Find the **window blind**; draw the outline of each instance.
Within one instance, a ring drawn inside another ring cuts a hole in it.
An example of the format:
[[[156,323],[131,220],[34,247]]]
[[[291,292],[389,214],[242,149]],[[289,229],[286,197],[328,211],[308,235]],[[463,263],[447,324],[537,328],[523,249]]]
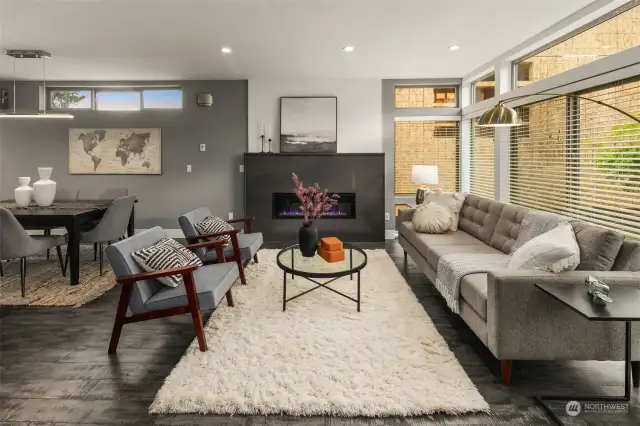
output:
[[[615,230],[635,239],[640,239],[640,124],[612,109],[584,100],[560,97],[518,108],[525,124],[512,130],[510,149],[510,193],[512,202],[533,208],[557,212],[600,226]],[[580,95],[607,103],[640,117],[640,81],[620,81],[613,84],[584,91]]]
[[[458,186],[459,136],[459,122],[431,121],[403,121],[397,120],[395,124],[395,156],[394,160],[395,178],[395,194],[400,195],[413,195],[419,186],[411,182],[411,174],[413,165],[438,165],[439,185],[430,185],[431,189],[441,188],[446,191],[456,191]]]
[[[473,119],[470,128],[471,133],[470,142],[470,193],[493,199],[495,198],[494,174],[494,148],[495,144],[494,133],[494,128],[476,126],[477,119]]]

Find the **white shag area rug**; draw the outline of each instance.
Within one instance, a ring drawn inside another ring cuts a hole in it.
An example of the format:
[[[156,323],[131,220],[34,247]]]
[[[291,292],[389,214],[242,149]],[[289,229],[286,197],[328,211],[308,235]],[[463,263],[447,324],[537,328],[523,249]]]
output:
[[[388,255],[384,250],[367,250],[368,263],[361,273],[361,313],[357,312],[355,303],[328,290],[321,288],[288,303],[286,312],[282,312],[282,287],[283,271],[278,268],[275,258],[279,250],[260,250],[260,264],[250,264],[247,269],[248,286],[237,285],[233,288],[235,307],[230,309],[224,300],[206,324],[205,330],[209,351],[202,353],[193,342],[158,392],[150,408],[151,413],[280,414],[295,415],[380,416],[407,416],[440,413],[458,414],[489,411],[489,407],[456,359]],[[291,281],[289,276],[287,290],[288,298],[315,285],[300,276]],[[346,276],[330,285],[355,298],[357,280],[351,281]]]

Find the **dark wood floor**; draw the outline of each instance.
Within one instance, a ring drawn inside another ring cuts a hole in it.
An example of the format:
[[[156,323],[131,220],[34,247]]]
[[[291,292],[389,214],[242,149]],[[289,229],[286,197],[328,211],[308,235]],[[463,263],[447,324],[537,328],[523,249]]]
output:
[[[388,252],[459,361],[492,408],[492,414],[455,417],[439,415],[417,418],[349,419],[326,417],[305,418],[281,416],[200,416],[196,415],[152,416],[146,412],[155,394],[194,337],[190,316],[175,317],[125,326],[117,357],[108,357],[106,351],[118,298],[118,289],[114,289],[92,303],[79,309],[61,308],[0,308],[0,425],[95,425],[99,424],[152,425],[419,425],[547,425],[551,423],[531,396],[539,394],[597,394],[610,395],[623,393],[623,364],[614,362],[519,362],[514,365],[513,385],[509,389],[500,384],[498,363],[460,318],[451,313],[437,291],[412,262],[404,270],[401,249],[396,242],[386,244]],[[564,418],[569,425],[640,425],[640,400],[638,391],[634,389],[631,413],[624,415],[595,415]],[[560,404],[557,413],[564,413],[564,404]]]

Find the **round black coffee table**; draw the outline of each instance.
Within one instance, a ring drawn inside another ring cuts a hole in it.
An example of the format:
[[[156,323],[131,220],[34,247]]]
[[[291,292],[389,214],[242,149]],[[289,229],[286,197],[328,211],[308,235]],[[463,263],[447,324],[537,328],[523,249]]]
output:
[[[303,257],[297,244],[286,248],[280,251],[277,256],[277,264],[283,271],[283,311],[286,311],[286,303],[317,289],[322,287],[357,303],[357,311],[360,312],[360,271],[367,265],[367,255],[363,250],[349,243],[343,243],[345,254],[345,260],[331,263],[327,262],[317,254],[313,257]],[[342,277],[349,275],[353,281],[353,274],[357,274],[357,298],[353,298],[327,286],[331,283]],[[296,276],[301,277],[317,285],[312,288],[287,299],[287,277],[289,273],[292,280]],[[315,279],[330,279],[325,282],[319,282]]]

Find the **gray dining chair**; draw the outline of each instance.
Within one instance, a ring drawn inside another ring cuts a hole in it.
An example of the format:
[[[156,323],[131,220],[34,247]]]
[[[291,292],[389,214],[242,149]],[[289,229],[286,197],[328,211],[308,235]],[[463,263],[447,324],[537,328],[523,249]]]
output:
[[[123,325],[136,322],[190,313],[193,321],[199,348],[203,352],[207,350],[207,346],[203,328],[201,310],[211,310],[216,308],[225,296],[229,306],[234,307],[231,288],[239,275],[236,263],[221,263],[199,267],[195,265],[151,272],[145,272],[131,256],[132,252],[151,246],[160,240],[167,237],[165,230],[157,226],[106,247],[106,254],[116,276],[116,281],[122,288],[109,347],[108,353],[112,354],[116,352]],[[222,241],[210,241],[185,247],[192,251],[202,248],[212,248],[217,250],[222,258]],[[180,274],[184,281],[176,288],[169,287],[159,282],[157,278]]]
[[[66,276],[66,265],[63,259],[60,246],[67,243],[66,235],[47,235],[31,236],[8,209],[4,208],[0,208],[0,260],[20,259],[21,291],[22,298],[25,296],[26,288],[26,257],[46,252],[49,249],[56,248],[59,261],[63,276]],[[0,267],[0,275],[2,271]]]
[[[103,249],[105,241],[108,245],[112,241],[120,240],[127,232],[128,223],[137,197],[133,196],[124,196],[114,199],[100,220],[94,228],[80,234],[80,244],[98,244],[100,268],[100,275],[103,276]]]
[[[221,237],[228,234],[231,238],[231,244],[227,244],[224,250],[225,261],[235,261],[238,266],[242,283],[246,284],[244,272],[244,265],[252,259],[258,264],[258,258],[257,254],[263,243],[263,237],[261,232],[253,232],[252,223],[256,218],[251,217],[241,218],[225,221],[230,224],[243,223],[245,228],[244,232],[240,229],[236,229],[232,231],[206,235],[200,234],[195,225],[195,224],[212,215],[209,209],[202,207],[179,217],[179,224],[188,243],[195,243],[209,239]],[[214,263],[218,261],[219,257],[216,251],[207,248],[203,248],[196,251],[196,253],[205,264]]]

